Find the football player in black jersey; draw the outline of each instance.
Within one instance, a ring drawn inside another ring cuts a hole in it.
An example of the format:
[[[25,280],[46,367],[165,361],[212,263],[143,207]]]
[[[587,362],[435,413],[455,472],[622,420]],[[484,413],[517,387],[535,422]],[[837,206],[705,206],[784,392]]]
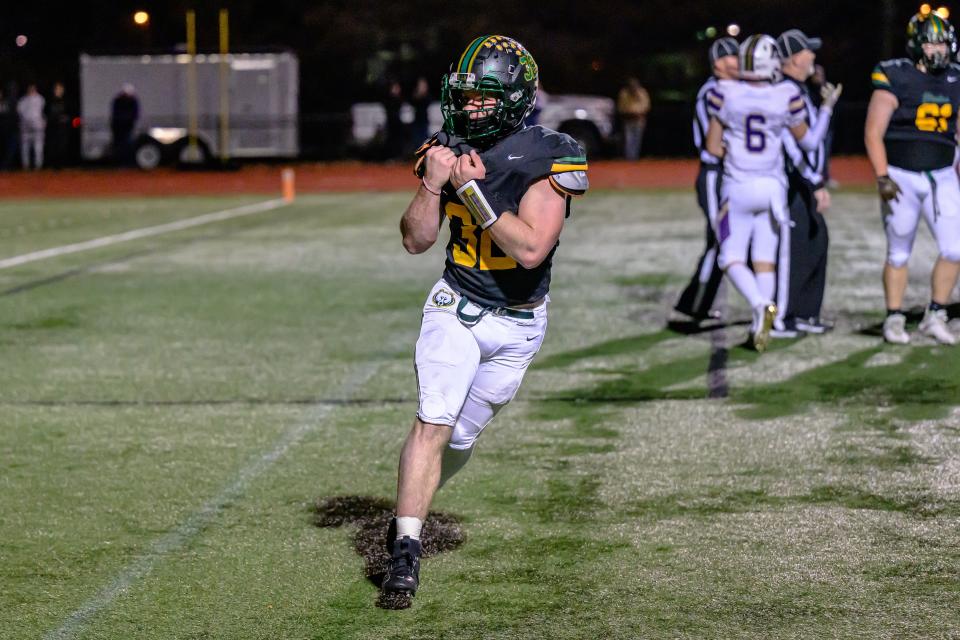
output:
[[[934,13],[915,15],[909,22],[907,33],[908,58],[883,61],[872,72],[873,92],[869,106],[865,128],[865,143],[878,183],[888,247],[883,276],[887,313],[882,335],[887,342],[905,344],[909,342],[902,305],[908,279],[907,266],[921,214],[938,244],[939,256],[931,277],[931,301],[920,324],[920,331],[943,344],[955,344],[957,339],[948,327],[945,306],[960,274],[960,185],[953,165],[956,148],[957,116],[960,111],[960,67],[952,62],[957,50],[957,41],[952,25]]]
[[[436,242],[443,219],[449,224],[445,271],[426,299],[415,358],[419,397],[417,416],[400,456],[396,517],[387,536],[391,559],[381,587],[384,593],[414,594],[419,585],[420,532],[435,490],[466,463],[482,430],[515,395],[525,371],[540,347],[546,328],[551,265],[565,217],[569,215],[571,198],[587,191],[586,158],[578,143],[570,137],[539,126],[524,126],[536,100],[538,68],[530,52],[514,39],[495,35],[473,39],[442,81],[441,105],[444,118],[444,129],[419,148],[416,169],[421,184],[400,222],[404,249],[413,254],[424,252]]]

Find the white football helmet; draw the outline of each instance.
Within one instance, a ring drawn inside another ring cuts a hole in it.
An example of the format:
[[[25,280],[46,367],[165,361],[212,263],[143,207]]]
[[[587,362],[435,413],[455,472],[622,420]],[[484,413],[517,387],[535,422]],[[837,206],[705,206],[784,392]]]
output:
[[[781,68],[781,59],[776,46],[776,41],[771,36],[763,34],[758,34],[748,37],[739,47],[739,77],[744,80],[777,82],[782,79]]]

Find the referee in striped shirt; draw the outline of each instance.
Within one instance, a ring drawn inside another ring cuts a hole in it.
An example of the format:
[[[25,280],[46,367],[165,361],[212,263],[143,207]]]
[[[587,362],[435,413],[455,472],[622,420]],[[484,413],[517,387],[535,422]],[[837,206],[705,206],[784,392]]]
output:
[[[715,89],[718,79],[736,79],[738,68],[738,43],[734,38],[725,37],[715,40],[709,50],[708,56],[713,75],[703,84],[697,94],[693,124],[694,142],[699,152],[700,167],[696,183],[698,203],[707,219],[706,230],[706,246],[688,286],[683,291],[674,309],[697,323],[707,319],[719,317],[719,312],[712,309],[723,274],[717,263],[719,244],[714,230],[719,206],[720,181],[722,174],[721,160],[708,152],[705,145],[709,119],[707,103]]]
[[[795,337],[798,333],[821,334],[831,329],[832,325],[822,320],[820,316],[826,284],[829,237],[824,212],[830,207],[831,199],[823,178],[826,149],[822,138],[814,152],[804,152],[787,135],[783,138],[789,187],[788,197],[792,226],[789,251],[782,251],[778,269],[781,273],[778,279],[788,291],[778,292],[778,312],[772,337]],[[818,110],[814,104],[806,83],[814,72],[815,52],[821,47],[821,39],[808,36],[799,29],[791,29],[778,36],[777,45],[782,61],[784,80],[794,84],[803,97],[807,123],[812,129],[820,117],[831,118],[831,110]],[[824,91],[840,91],[827,82]]]

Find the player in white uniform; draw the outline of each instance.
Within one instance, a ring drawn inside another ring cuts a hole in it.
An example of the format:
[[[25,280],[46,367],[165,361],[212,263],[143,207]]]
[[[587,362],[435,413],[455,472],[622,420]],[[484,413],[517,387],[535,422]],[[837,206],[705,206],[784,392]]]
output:
[[[773,37],[763,34],[750,36],[739,49],[740,80],[722,80],[707,98],[713,114],[708,132],[707,148],[713,154],[724,158],[724,173],[721,210],[717,221],[717,232],[720,243],[720,266],[753,309],[750,342],[757,351],[765,351],[777,309],[773,301],[776,288],[776,264],[779,250],[789,252],[789,216],[781,134],[786,128],[803,149],[816,149],[830,119],[823,119],[823,126],[810,129],[806,126],[804,101],[794,85],[781,82],[780,59]],[[753,262],[754,272],[747,267],[748,249]]]

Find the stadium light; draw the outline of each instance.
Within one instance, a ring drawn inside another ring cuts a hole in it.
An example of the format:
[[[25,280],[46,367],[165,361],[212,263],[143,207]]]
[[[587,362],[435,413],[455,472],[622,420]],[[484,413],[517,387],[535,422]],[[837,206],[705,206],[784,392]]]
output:
[[[926,16],[930,14],[932,10],[931,6],[925,3],[920,6],[919,11],[922,16]]]
[[[150,18],[149,14],[145,11],[136,11],[133,16],[133,20],[136,25],[141,26],[146,26],[149,22]]]
[[[23,47],[27,44],[28,40],[27,36],[21,34],[21,35],[16,36],[15,41],[17,47]]]
[[[733,23],[727,26],[726,31],[729,36],[734,37],[738,36],[740,32],[740,28],[738,24]]]
[[[717,30],[714,26],[710,26],[706,28],[705,33],[708,38],[715,38],[717,34]]]
[[[945,20],[949,19],[950,13],[949,9],[944,6],[936,8],[935,12],[939,17]]]

